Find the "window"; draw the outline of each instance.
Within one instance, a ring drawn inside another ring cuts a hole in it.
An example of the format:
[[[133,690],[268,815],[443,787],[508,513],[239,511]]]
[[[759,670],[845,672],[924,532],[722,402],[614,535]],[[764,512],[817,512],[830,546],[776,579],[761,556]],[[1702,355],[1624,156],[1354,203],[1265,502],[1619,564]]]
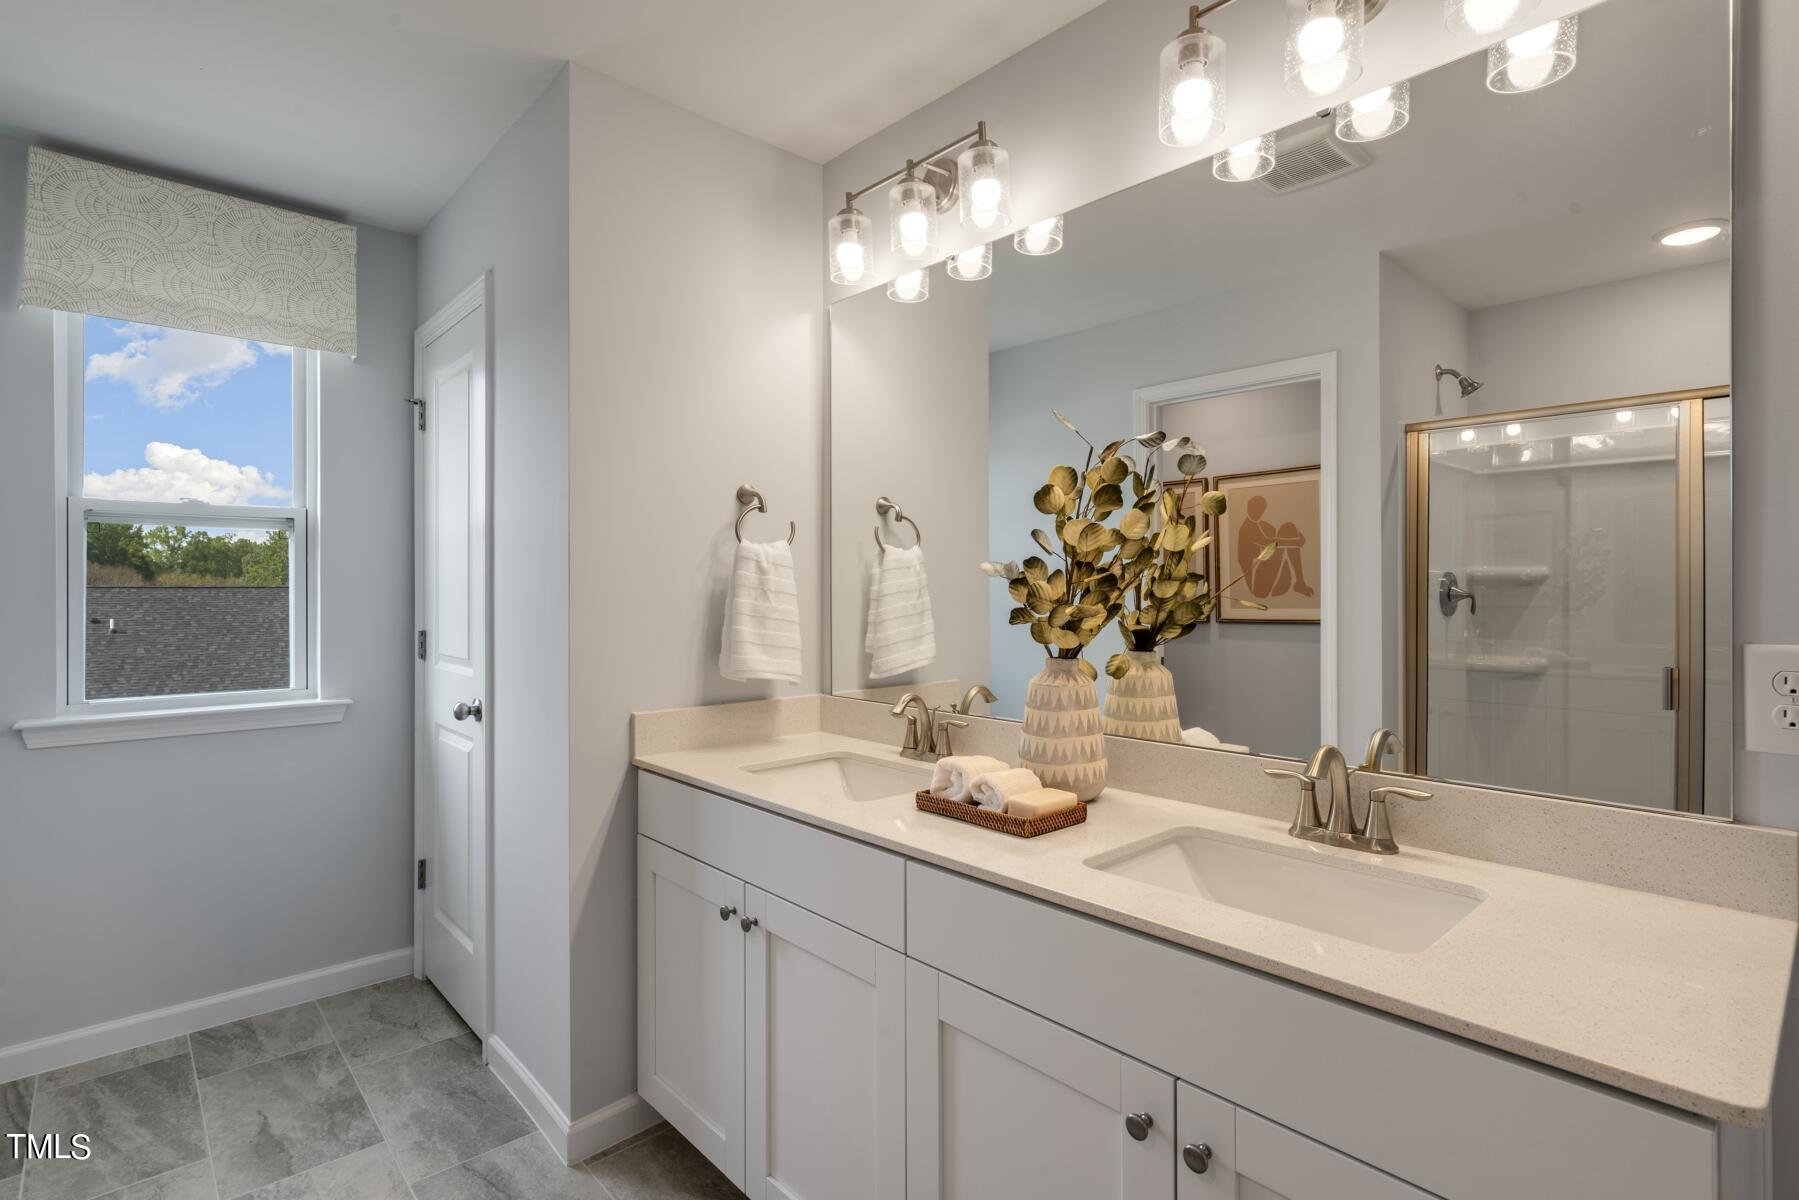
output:
[[[308,648],[307,469],[314,353],[216,335],[147,326],[91,316],[57,314],[59,385],[67,422],[67,546],[65,711],[95,713],[303,699],[317,694]]]

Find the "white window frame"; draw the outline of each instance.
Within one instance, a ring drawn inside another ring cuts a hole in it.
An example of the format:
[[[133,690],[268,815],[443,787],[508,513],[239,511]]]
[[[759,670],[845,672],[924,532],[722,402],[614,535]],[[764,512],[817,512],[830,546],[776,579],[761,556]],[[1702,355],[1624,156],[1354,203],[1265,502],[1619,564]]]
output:
[[[290,506],[234,506],[97,499],[82,496],[84,411],[83,314],[56,312],[53,317],[56,521],[56,669],[54,717],[20,722],[14,727],[31,748],[341,721],[348,699],[322,699],[319,615],[317,520],[320,361],[318,351],[293,350],[293,497]],[[279,689],[110,699],[85,698],[86,582],[86,527],[91,522],[117,519],[219,528],[275,528],[290,524],[290,686]]]

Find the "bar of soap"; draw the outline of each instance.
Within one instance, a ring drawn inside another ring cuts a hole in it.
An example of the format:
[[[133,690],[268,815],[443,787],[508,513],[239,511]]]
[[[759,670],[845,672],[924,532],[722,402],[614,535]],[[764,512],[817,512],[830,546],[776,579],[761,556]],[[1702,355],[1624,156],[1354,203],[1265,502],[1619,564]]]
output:
[[[1051,788],[1042,788],[1037,790],[1008,797],[1006,801],[1005,812],[1009,815],[1029,820],[1045,817],[1073,808],[1079,801],[1073,792]]]

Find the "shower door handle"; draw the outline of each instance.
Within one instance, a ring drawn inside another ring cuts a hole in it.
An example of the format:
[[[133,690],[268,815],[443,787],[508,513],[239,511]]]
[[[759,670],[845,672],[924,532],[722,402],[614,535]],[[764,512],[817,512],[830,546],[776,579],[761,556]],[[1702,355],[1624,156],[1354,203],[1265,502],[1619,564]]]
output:
[[[1679,675],[1678,668],[1674,666],[1664,667],[1663,694],[1663,709],[1670,712],[1679,710]]]

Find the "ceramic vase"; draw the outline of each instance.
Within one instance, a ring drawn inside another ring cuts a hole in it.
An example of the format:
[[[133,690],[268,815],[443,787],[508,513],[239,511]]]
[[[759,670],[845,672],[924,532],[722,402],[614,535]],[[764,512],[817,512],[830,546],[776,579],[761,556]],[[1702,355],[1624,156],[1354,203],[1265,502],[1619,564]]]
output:
[[[1028,685],[1023,718],[1020,752],[1022,765],[1036,773],[1046,787],[1071,791],[1083,802],[1095,799],[1105,788],[1107,769],[1104,734],[1094,682],[1086,673],[1079,659],[1050,658]]]
[[[1181,743],[1181,731],[1173,675],[1160,661],[1155,651],[1126,650],[1130,666],[1124,677],[1112,681],[1105,701],[1103,730],[1107,735],[1172,743]]]

